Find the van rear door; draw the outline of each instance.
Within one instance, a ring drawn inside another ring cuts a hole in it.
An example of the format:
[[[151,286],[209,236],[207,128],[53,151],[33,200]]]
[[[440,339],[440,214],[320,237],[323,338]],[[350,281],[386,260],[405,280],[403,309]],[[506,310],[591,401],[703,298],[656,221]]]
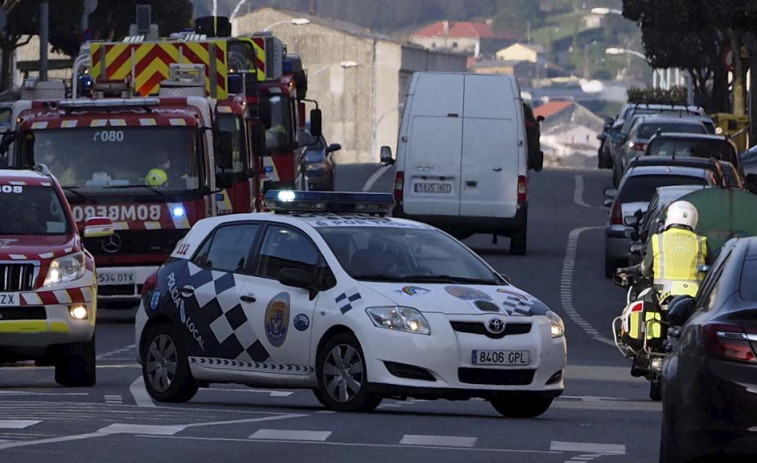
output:
[[[410,215],[436,215],[457,216],[460,212],[460,159],[462,146],[463,94],[464,78],[462,74],[440,74],[422,74],[417,77],[409,115],[410,119],[407,134],[407,146],[405,160],[404,211]]]
[[[503,76],[465,75],[465,89],[463,126],[460,215],[470,217],[493,217],[510,218],[516,215],[518,203],[518,185],[519,163],[526,161],[520,159],[524,149],[522,112],[521,101],[511,80]]]

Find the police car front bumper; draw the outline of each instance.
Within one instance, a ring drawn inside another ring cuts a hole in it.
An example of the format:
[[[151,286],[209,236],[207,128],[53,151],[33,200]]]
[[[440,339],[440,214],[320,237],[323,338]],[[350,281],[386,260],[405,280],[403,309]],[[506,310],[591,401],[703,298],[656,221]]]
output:
[[[362,339],[371,389],[383,395],[415,396],[420,397],[451,398],[490,397],[504,393],[519,393],[555,397],[560,395],[564,389],[563,374],[566,361],[565,337],[551,338],[550,323],[546,317],[536,316],[527,318],[533,323],[530,333],[493,339],[485,335],[455,331],[450,322],[453,316],[435,313],[423,313],[431,327],[431,335],[421,335],[373,328],[382,332],[369,334]],[[521,366],[482,366],[473,363],[473,352],[482,350],[497,351],[529,351],[529,363]],[[484,323],[488,316],[467,316],[464,321]]]

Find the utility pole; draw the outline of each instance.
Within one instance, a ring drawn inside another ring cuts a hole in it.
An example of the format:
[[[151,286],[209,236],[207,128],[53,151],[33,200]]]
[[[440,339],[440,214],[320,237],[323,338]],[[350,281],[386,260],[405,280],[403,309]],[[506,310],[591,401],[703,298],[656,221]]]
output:
[[[48,54],[49,32],[49,4],[48,0],[43,0],[40,5],[40,30],[39,34],[40,38],[40,62],[39,75],[40,81],[47,81],[48,75]]]

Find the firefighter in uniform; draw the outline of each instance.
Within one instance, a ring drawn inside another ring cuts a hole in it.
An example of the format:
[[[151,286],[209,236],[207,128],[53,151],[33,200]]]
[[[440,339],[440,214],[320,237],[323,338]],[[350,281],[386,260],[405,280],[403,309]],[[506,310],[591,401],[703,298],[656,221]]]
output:
[[[649,277],[654,277],[654,285],[658,291],[664,291],[677,282],[688,283],[694,283],[693,287],[698,287],[704,276],[700,268],[709,263],[707,242],[705,237],[697,235],[694,231],[698,222],[698,212],[694,205],[685,201],[677,201],[669,206],[665,223],[665,230],[661,233],[653,235],[649,240],[646,254],[641,265],[642,275]]]

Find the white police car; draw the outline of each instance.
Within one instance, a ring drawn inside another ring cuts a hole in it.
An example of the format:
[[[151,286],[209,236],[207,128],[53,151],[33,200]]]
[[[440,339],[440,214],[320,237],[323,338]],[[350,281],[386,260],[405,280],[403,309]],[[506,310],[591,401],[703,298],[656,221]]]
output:
[[[136,340],[146,388],[157,401],[189,401],[199,388],[214,383],[240,383],[256,386],[310,388],[324,405],[338,411],[365,411],[374,409],[384,397],[453,398],[485,397],[503,416],[532,417],[545,413],[554,398],[562,394],[566,352],[563,321],[541,302],[509,284],[483,260],[452,237],[428,225],[384,216],[394,205],[391,195],[269,191],[265,202],[273,214],[243,214],[206,219],[197,223],[177,246],[170,259],[146,282],[136,321]]]

